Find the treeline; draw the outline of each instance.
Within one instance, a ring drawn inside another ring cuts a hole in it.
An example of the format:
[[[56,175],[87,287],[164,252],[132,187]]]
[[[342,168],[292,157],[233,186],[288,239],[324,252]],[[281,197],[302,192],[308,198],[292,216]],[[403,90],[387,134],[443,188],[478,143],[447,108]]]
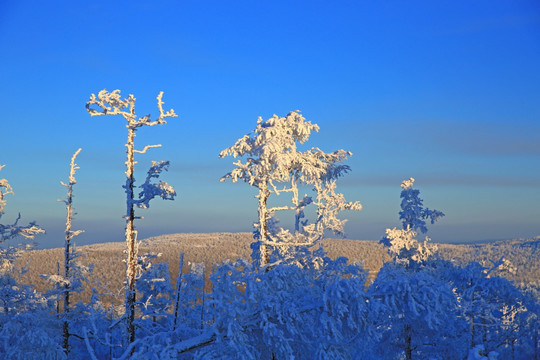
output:
[[[155,260],[156,263],[164,262],[168,264],[172,283],[176,282],[180,254],[184,253],[187,262],[203,263],[207,269],[212,269],[226,260],[234,261],[240,258],[245,259],[250,257],[250,246],[254,236],[250,233],[182,233],[163,235],[142,240],[139,248],[142,254],[153,252],[162,255]],[[489,260],[504,257],[512,264],[514,271],[505,271],[500,275],[520,286],[540,286],[540,238],[533,239],[520,239],[474,244],[437,244],[438,254],[442,259],[452,261],[464,266],[475,261],[489,267]],[[88,245],[78,248],[84,255],[80,260],[86,265],[93,265],[94,269],[89,282],[106,285],[112,292],[121,293],[124,280],[117,275],[125,271],[125,265],[122,261],[124,244],[119,242]],[[377,241],[342,239],[323,239],[322,245],[330,258],[347,257],[350,262],[362,262],[368,273],[367,282],[372,283],[383,263],[390,260],[387,250]],[[22,283],[33,284],[38,291],[44,292],[51,286],[39,275],[55,273],[57,264],[63,262],[63,248],[25,251],[17,261],[20,266],[26,265],[28,270],[22,277]],[[80,294],[75,294],[75,298],[88,303],[92,294],[91,289],[87,288]],[[206,290],[210,291],[211,285],[209,281],[210,271],[206,274],[207,278]],[[184,273],[188,271],[189,265],[185,263]],[[109,301],[120,301],[109,297]]]

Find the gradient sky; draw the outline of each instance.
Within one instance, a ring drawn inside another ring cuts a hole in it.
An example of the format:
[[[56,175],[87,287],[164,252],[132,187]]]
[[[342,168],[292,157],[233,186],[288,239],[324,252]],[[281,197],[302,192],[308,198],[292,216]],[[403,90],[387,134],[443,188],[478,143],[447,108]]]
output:
[[[337,183],[349,200],[359,200],[365,208],[357,213],[346,213],[348,238],[379,240],[387,227],[398,226],[400,182],[414,176],[425,205],[447,213],[428,233],[437,242],[458,242],[540,236],[540,6],[538,1],[96,1],[46,1],[6,0],[0,2],[0,110],[2,115],[0,163],[7,165],[0,173],[14,188],[15,196],[9,196],[3,223],[11,222],[20,211],[24,222],[36,220],[49,232],[37,238],[42,248],[62,246],[65,209],[57,200],[66,196],[58,181],[67,179],[71,154],[81,146],[74,201],[78,215],[73,226],[87,230],[75,241],[80,244],[123,240],[125,201],[123,192],[126,131],[122,117],[89,117],[84,105],[90,95],[104,88],[136,95],[138,115],[157,114],[155,95],[164,90],[165,108],[173,107],[180,116],[162,127],[140,128],[135,146],[160,143],[164,146],[139,157],[137,179],[143,179],[150,160],[169,159],[172,169],[162,177],[176,188],[179,197],[173,203],[154,199],[149,210],[138,211],[145,219],[138,222],[139,238],[173,232],[251,231],[257,208],[254,189],[243,183],[220,183],[218,179],[232,168],[232,159],[218,159],[218,153],[255,127],[257,117],[281,116],[298,109],[322,129],[307,143],[329,152],[341,148],[354,152],[348,163],[353,171]]]

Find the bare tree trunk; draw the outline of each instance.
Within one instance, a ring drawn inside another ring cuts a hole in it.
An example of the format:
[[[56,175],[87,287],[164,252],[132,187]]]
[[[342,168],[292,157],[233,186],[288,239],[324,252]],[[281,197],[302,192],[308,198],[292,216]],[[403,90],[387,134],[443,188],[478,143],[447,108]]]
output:
[[[469,349],[473,349],[476,344],[475,343],[475,327],[474,323],[475,319],[474,314],[474,308],[475,294],[473,290],[471,298],[471,310],[470,329],[470,344]]]
[[[539,336],[538,327],[536,327],[534,331],[534,337],[533,335],[534,343],[534,354],[535,360],[540,360],[540,353],[538,343],[539,345]]]
[[[57,292],[56,299],[56,314],[59,315],[60,313],[60,296]],[[60,275],[60,264],[58,260],[57,262],[57,266],[56,275]]]
[[[63,348],[66,355],[68,355],[70,350],[69,345],[69,323],[67,317],[70,311],[70,285],[66,284],[64,288],[64,310],[63,333]],[[66,224],[66,233],[65,256],[64,273],[65,279],[69,279],[70,273],[70,239],[70,229]],[[68,206],[68,219],[70,225],[71,219],[71,203]],[[68,199],[70,198],[68,195]]]
[[[65,279],[69,279],[70,273],[70,262],[71,258],[70,254],[71,250],[71,231],[72,209],[72,188],[68,186],[68,195],[66,203],[67,214],[66,217],[65,242],[64,265],[64,275]],[[69,354],[69,324],[68,319],[64,318],[63,327],[63,348],[66,355]],[[68,316],[70,309],[70,285],[66,283],[64,290],[64,317],[65,317]]]
[[[66,205],[66,216],[65,239],[64,264],[64,279],[67,281],[64,287],[64,302],[63,341],[63,346],[64,352],[68,355],[70,350],[69,343],[70,332],[69,331],[69,320],[66,318],[69,316],[70,308],[70,294],[72,289],[70,281],[71,271],[71,265],[72,253],[71,244],[73,237],[84,231],[82,230],[72,231],[71,225],[73,217],[73,210],[72,206],[73,202],[73,187],[76,183],[75,176],[75,172],[78,168],[75,162],[76,156],[80,153],[81,149],[80,147],[72,156],[70,164],[69,184],[61,183],[68,189],[67,193],[67,197],[64,202]]]
[[[176,287],[176,297],[174,311],[174,316],[173,331],[175,331],[177,326],[179,308],[180,304],[180,294],[182,282],[182,270],[184,262],[184,253],[180,253],[179,267],[177,280]]]
[[[487,342],[487,330],[488,330],[486,322],[486,315],[484,311],[482,317],[483,333],[482,337],[483,341],[483,344],[486,344]]]
[[[125,306],[127,334],[128,345],[135,341],[135,325],[134,327],[135,314],[136,292],[135,287],[137,259],[136,236],[134,226],[135,217],[133,199],[134,201],[134,145],[135,129],[128,125],[128,137],[126,145],[127,160],[126,161],[126,186],[125,184],[127,210],[126,217],[126,228],[125,232],[127,252],[126,271],[126,283]]]
[[[404,333],[405,341],[405,350],[406,360],[412,360],[412,343],[411,326],[407,324],[404,329],[405,335]]]
[[[268,189],[268,185],[264,182],[260,184],[258,198],[259,198],[258,209],[259,221],[260,241],[260,267],[266,266],[269,262],[269,251],[267,245],[268,232],[267,227],[268,213],[267,204],[267,200],[271,192]]]
[[[474,348],[475,344],[474,338],[475,334],[474,319],[474,315],[471,315],[470,324],[470,344],[469,349],[470,349]]]
[[[201,294],[201,302],[202,300],[201,309],[201,330],[204,329],[204,319],[205,299],[205,294],[206,274],[206,270],[204,266],[203,271],[202,278],[203,282]]]

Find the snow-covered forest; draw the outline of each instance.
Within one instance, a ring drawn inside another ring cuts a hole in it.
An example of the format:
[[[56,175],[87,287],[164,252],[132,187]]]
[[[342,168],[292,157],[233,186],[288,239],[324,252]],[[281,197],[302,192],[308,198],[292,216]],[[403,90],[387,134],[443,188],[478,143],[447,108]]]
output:
[[[176,282],[172,283],[168,262],[161,262],[148,241],[141,248],[136,226],[144,227],[142,215],[155,197],[175,201],[176,189],[159,178],[169,167],[169,161],[153,161],[142,182],[136,182],[136,156],[162,145],[135,145],[137,131],[151,131],[145,127],[166,125],[166,119],[176,117],[174,110],[164,110],[163,93],[157,95],[158,117],[136,115],[134,95],[123,98],[119,91],[92,93],[86,107],[90,116],[112,116],[112,120],[125,119],[127,132],[124,193],[126,197],[124,260],[123,271],[116,274],[124,285],[119,293],[92,275],[92,265],[82,261],[85,254],[73,246],[85,223],[75,218],[77,156],[82,149],[76,150],[69,163],[68,181],[60,183],[68,190],[63,203],[66,208],[64,256],[55,273],[41,274],[50,286],[43,292],[21,281],[26,270],[22,259],[30,246],[16,244],[21,237],[38,241],[43,230],[37,222],[23,223],[21,214],[11,223],[0,226],[0,359],[422,359],[540,359],[540,291],[539,282],[515,283],[504,276],[517,270],[510,260],[503,256],[462,263],[443,257],[427,235],[437,221],[444,221],[443,211],[426,208],[414,177],[402,180],[399,217],[402,226],[385,229],[380,241],[388,255],[375,276],[369,279],[364,263],[341,257],[330,257],[325,247],[331,237],[345,235],[346,211],[363,211],[360,201],[349,201],[339,190],[339,180],[351,170],[345,161],[354,154],[341,148],[330,153],[307,145],[310,135],[320,127],[305,119],[299,111],[256,121],[254,130],[240,137],[218,155],[222,158],[234,157],[233,168],[220,180],[244,183],[256,189],[257,209],[253,208],[254,229],[248,258],[231,258],[211,268],[180,254]],[[0,179],[0,218],[12,189],[7,179]],[[78,301],[77,293],[91,289],[90,301]],[[81,230],[72,230],[74,222]]]

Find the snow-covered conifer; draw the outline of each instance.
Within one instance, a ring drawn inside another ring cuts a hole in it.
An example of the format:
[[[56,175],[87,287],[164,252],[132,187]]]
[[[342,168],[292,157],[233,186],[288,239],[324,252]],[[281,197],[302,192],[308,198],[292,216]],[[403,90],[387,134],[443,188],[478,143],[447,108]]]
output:
[[[421,350],[419,345],[427,338],[434,338],[436,334],[440,333],[442,328],[449,325],[447,320],[457,310],[457,300],[450,287],[447,283],[437,280],[425,265],[428,259],[433,255],[434,249],[428,243],[429,239],[426,235],[424,242],[419,242],[416,238],[418,231],[425,233],[427,229],[424,219],[431,219],[432,223],[444,215],[441,211],[427,209],[423,207],[423,200],[419,198],[419,191],[413,188],[414,178],[402,181],[400,218],[402,222],[403,229],[386,229],[386,234],[380,241],[388,250],[395,263],[386,263],[379,272],[375,281],[370,287],[370,292],[374,300],[384,303],[381,319],[388,319],[380,325],[383,332],[380,349],[387,351],[403,352],[405,359],[409,360],[413,358],[413,352],[429,351],[425,347]],[[447,341],[443,335],[439,341]]]
[[[429,219],[432,224],[440,218],[444,216],[443,212],[436,210],[432,210],[423,207],[423,201],[419,196],[419,190],[413,188],[415,179],[411,177],[407,180],[404,180],[401,185],[403,189],[400,196],[402,198],[400,215],[399,217],[403,225],[403,229],[409,228],[415,231],[419,231],[422,233],[427,233],[427,228],[425,220]]]
[[[411,263],[420,263],[427,260],[433,253],[435,249],[433,245],[427,244],[430,239],[426,236],[424,242],[419,242],[416,238],[418,231],[425,234],[427,230],[425,219],[430,219],[432,224],[445,214],[440,211],[427,209],[423,207],[423,201],[419,196],[419,190],[413,189],[414,177],[403,181],[401,185],[403,189],[400,196],[402,199],[399,217],[402,222],[403,229],[391,228],[393,229],[386,229],[386,235],[382,238],[380,242],[387,247],[390,254],[394,260],[407,266]]]
[[[17,273],[22,274],[23,270],[17,268],[15,262],[22,252],[32,249],[32,244],[9,246],[0,248],[0,358],[7,359],[42,359],[55,358],[62,359],[63,354],[60,346],[54,337],[56,329],[51,330],[48,326],[52,315],[47,312],[47,303],[45,298],[29,286],[21,284]],[[6,225],[0,224],[0,243],[22,236],[27,239],[33,239],[35,235],[45,232],[34,221],[26,225],[19,225],[20,213],[17,218],[12,224]],[[0,219],[3,215],[6,203],[5,196],[14,192],[6,179],[0,179]],[[0,165],[0,171],[4,166]]]

